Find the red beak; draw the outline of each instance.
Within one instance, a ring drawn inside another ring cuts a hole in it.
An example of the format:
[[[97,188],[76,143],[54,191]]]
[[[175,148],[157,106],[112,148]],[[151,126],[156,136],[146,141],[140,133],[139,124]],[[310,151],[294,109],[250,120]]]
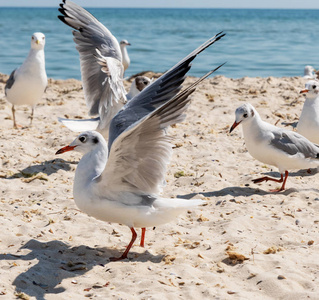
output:
[[[66,146],[62,148],[55,153],[56,155],[58,154],[62,154],[62,153],[74,150],[74,148],[77,146]]]
[[[305,90],[301,90],[300,93],[301,94],[303,94],[309,92],[309,90],[307,89],[303,89]]]
[[[232,126],[230,130],[230,134],[240,123],[239,121],[238,123],[235,121]]]

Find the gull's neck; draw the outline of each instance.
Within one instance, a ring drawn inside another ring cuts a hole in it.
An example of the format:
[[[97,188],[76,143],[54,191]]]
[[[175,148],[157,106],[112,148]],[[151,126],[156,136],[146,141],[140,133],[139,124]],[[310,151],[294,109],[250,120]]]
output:
[[[44,49],[33,49],[31,48],[27,57],[21,67],[21,71],[28,70],[28,72],[36,73],[43,72],[45,73],[45,60]]]
[[[261,132],[262,132],[266,124],[270,125],[262,120],[258,112],[254,109],[253,108],[254,114],[255,115],[242,123],[243,132],[245,141],[253,140],[259,137]]]
[[[317,107],[319,106],[319,94],[316,95],[312,96],[314,97],[306,97],[306,99],[304,105],[304,106]]]
[[[139,94],[140,91],[137,89],[135,80],[133,80],[133,81],[128,94],[126,96],[127,100],[130,100],[138,94]]]
[[[127,68],[129,63],[130,63],[130,58],[129,58],[127,50],[126,45],[121,45],[120,49],[121,47],[122,58],[122,62],[124,66],[125,70]]]
[[[75,173],[74,184],[74,193],[78,192],[81,193],[81,191],[88,189],[93,180],[97,178],[102,173],[105,168],[107,162],[108,152],[106,141],[103,138],[103,141],[100,140],[98,145],[91,151],[85,154],[80,161],[78,165]]]

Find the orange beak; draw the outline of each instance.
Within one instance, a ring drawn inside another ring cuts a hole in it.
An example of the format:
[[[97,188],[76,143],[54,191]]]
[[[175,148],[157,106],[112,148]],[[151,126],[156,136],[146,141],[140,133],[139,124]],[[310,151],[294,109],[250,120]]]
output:
[[[232,126],[230,130],[230,133],[242,122],[238,122],[238,123],[235,121]]]
[[[62,153],[74,150],[74,148],[77,146],[66,146],[62,148],[55,153],[56,155],[58,154],[62,154]]]
[[[309,90],[307,89],[303,89],[305,90],[301,90],[300,93],[301,94],[303,94],[309,92]]]

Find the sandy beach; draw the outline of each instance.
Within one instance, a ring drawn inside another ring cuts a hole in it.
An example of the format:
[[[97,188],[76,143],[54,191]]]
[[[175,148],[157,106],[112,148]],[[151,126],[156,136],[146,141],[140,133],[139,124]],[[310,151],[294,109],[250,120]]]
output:
[[[193,95],[186,120],[169,129],[175,145],[171,162],[166,176],[167,184],[163,192],[164,197],[199,198],[207,200],[207,205],[187,212],[172,222],[146,231],[145,248],[139,247],[140,232],[127,260],[109,263],[109,256],[120,256],[132,236],[128,227],[99,221],[78,210],[73,201],[72,188],[75,170],[81,154],[69,152],[57,157],[54,152],[73,141],[76,135],[57,121],[57,117],[88,118],[81,82],[77,80],[50,80],[47,90],[35,111],[33,126],[29,127],[30,106],[16,107],[17,123],[24,127],[14,130],[12,126],[11,105],[4,99],[4,88],[8,75],[0,75],[0,117],[1,122],[0,163],[1,206],[0,211],[0,299],[145,299],[319,299],[319,184],[317,170],[296,170],[290,173],[284,192],[272,193],[268,191],[281,185],[273,182],[254,184],[251,180],[264,174],[279,177],[278,169],[254,160],[246,150],[240,126],[230,135],[229,129],[235,119],[234,110],[245,101],[253,104],[263,119],[280,127],[298,121],[305,98],[298,92],[304,88],[305,79],[299,77],[234,79],[218,76],[205,80]],[[183,86],[193,83],[196,78],[188,78]]]

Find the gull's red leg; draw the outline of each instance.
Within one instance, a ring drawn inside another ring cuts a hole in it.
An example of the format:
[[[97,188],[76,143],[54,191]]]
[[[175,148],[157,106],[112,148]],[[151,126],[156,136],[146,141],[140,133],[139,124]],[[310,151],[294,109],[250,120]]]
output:
[[[273,181],[280,183],[283,182],[283,174],[281,174],[281,178],[279,179],[272,178],[267,176],[259,178],[252,180],[254,183],[259,183],[263,181],[266,181],[267,183],[268,180]]]
[[[141,228],[142,232],[140,244],[140,247],[144,247],[144,243],[145,237],[146,228]]]
[[[285,190],[285,184],[287,180],[289,173],[288,171],[285,171],[285,177],[283,181],[283,183],[280,189],[272,190],[270,191],[275,192],[279,192]],[[283,177],[282,173],[281,176]]]
[[[121,257],[115,258],[117,257],[112,257],[111,256],[110,261],[117,261],[122,260],[127,258],[127,255],[129,251],[134,243],[137,237],[137,235],[135,230],[132,226],[131,228],[132,236],[131,240],[129,244],[124,252]]]

